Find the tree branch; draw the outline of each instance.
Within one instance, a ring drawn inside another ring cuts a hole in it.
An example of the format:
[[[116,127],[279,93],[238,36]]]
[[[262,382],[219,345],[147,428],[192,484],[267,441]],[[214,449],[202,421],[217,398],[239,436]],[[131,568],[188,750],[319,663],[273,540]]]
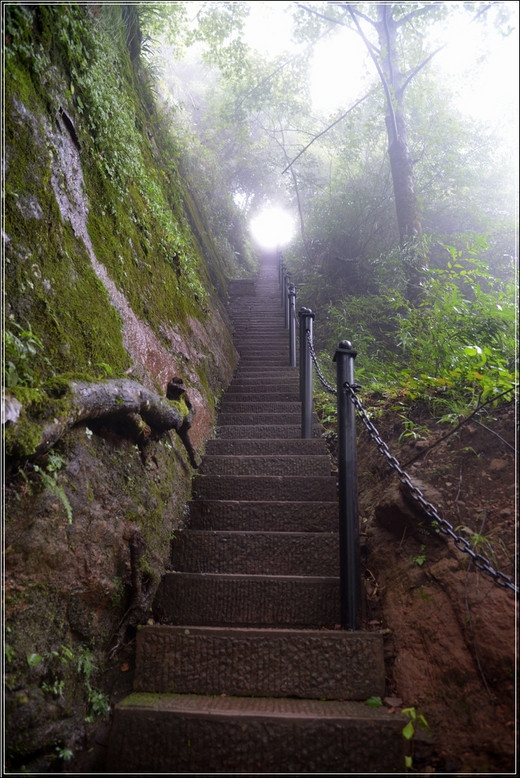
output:
[[[364,97],[359,100],[341,116],[330,125],[324,130],[314,137],[298,154],[287,166],[282,172],[282,175],[289,170],[292,166],[314,142],[320,138],[341,121],[353,110],[368,97],[370,93],[367,93]]]
[[[421,8],[416,9],[406,14],[395,22],[397,27],[401,27],[404,23],[405,24],[412,19],[425,13],[430,12],[431,8],[438,7],[446,4],[443,2],[430,2]]]
[[[388,107],[388,108],[392,121],[396,140],[399,136],[396,118],[389,87],[385,76],[373,51],[370,43],[366,37],[356,17],[354,10],[348,4],[347,8],[358,30],[358,32],[364,42],[377,70],[384,89]]]
[[[408,75],[404,83],[400,88],[401,95],[403,94],[407,86],[410,82],[418,73],[422,69],[433,59],[433,57],[447,46],[447,44],[443,44],[434,51],[421,63],[414,68]]]
[[[319,12],[300,3],[296,2],[295,5],[305,11],[309,13],[332,23],[341,25],[342,26],[349,27],[339,19],[332,18],[320,13]]]
[[[470,414],[459,423],[451,430],[429,446],[404,463],[403,468],[406,468],[442,442],[457,432],[460,428],[466,424],[478,413],[486,406],[500,398],[515,391],[516,386],[513,386],[505,391],[504,391],[481,404]]]
[[[356,8],[352,9],[355,14],[369,23],[376,29],[376,22],[372,19],[360,11]],[[351,3],[347,2],[334,2],[333,5],[338,5],[343,7],[350,11]]]

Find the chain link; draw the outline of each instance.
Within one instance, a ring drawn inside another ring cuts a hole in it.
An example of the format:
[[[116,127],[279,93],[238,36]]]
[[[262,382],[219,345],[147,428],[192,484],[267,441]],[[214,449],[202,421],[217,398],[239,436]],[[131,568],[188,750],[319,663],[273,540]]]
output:
[[[467,538],[459,536],[449,522],[441,517],[435,507],[427,501],[419,488],[413,484],[407,472],[403,470],[399,462],[390,452],[387,445],[382,439],[377,429],[371,421],[355,391],[355,387],[345,382],[344,388],[348,396],[353,403],[370,437],[376,444],[379,451],[387,460],[389,466],[397,472],[399,479],[408,489],[413,499],[418,502],[423,510],[441,532],[451,537],[458,550],[469,555],[476,567],[492,577],[496,584],[504,588],[508,588],[518,593],[518,588],[512,579],[504,573],[497,571],[486,557],[475,552]]]
[[[317,374],[322,384],[327,391],[332,394],[337,395],[337,389],[331,386],[326,380],[322,372],[318,363],[317,357],[313,345],[310,330],[306,328],[305,332],[312,360]]]

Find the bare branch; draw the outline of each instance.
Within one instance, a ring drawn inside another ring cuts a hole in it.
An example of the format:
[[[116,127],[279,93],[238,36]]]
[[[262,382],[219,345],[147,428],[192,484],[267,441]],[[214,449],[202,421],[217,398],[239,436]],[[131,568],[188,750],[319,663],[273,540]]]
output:
[[[369,23],[374,27],[376,27],[376,22],[372,19],[354,7],[352,9],[355,14]],[[350,10],[351,3],[347,2],[334,2],[331,4],[341,6],[348,10]]]
[[[298,154],[287,166],[282,172],[282,175],[289,170],[292,166],[314,142],[320,138],[341,121],[353,110],[368,97],[370,93],[367,93],[364,97],[359,100],[341,116],[330,125],[324,130],[314,137]]]
[[[295,5],[303,10],[307,11],[309,13],[332,23],[337,24],[348,27],[346,24],[339,19],[335,19],[322,14],[315,10],[304,5],[300,3],[296,2]]]
[[[445,2],[430,2],[421,8],[417,9],[410,12],[396,21],[396,27],[401,27],[412,19],[425,13],[429,13],[431,9],[437,7],[445,5]]]
[[[445,48],[448,44],[443,44],[434,51],[421,63],[414,68],[408,75],[404,83],[400,88],[401,95],[404,92],[407,86],[414,77],[432,60],[434,56]]]

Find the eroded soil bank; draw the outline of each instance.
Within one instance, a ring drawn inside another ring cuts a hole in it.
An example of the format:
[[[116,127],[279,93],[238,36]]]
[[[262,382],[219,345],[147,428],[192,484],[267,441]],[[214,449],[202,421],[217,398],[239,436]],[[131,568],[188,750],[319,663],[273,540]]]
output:
[[[510,590],[497,586],[492,577],[477,569],[468,554],[460,552],[449,538],[435,530],[403,490],[397,478],[363,428],[358,452],[361,524],[365,550],[367,605],[366,621],[369,629],[383,629],[386,636],[388,693],[400,707],[412,707],[426,718],[431,732],[418,734],[414,757],[414,768],[424,772],[515,772],[515,639],[516,633],[515,594]],[[478,554],[482,554],[494,568],[514,578],[515,562],[515,416],[513,403],[474,417],[439,443],[451,428],[437,425],[424,408],[414,408],[406,415],[413,420],[415,434],[403,437],[403,417],[389,402],[375,423],[385,441],[428,500]]]

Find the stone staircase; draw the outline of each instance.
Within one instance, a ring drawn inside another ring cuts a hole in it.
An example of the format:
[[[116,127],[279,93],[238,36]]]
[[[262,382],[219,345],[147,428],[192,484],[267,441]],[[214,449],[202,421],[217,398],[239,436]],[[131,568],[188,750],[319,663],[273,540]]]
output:
[[[368,697],[384,695],[383,645],[380,634],[334,630],[339,619],[338,516],[336,485],[323,439],[301,439],[298,369],[288,367],[288,340],[280,300],[276,259],[266,256],[255,287],[236,288],[230,307],[241,364],[221,404],[217,439],[208,442],[200,473],[195,478],[188,526],[173,543],[172,570],[163,577],[153,609],[157,625],[144,627],[138,632],[134,693],[116,706],[109,746],[108,771],[134,773],[322,773],[383,773],[403,770],[402,717],[363,704]]]

